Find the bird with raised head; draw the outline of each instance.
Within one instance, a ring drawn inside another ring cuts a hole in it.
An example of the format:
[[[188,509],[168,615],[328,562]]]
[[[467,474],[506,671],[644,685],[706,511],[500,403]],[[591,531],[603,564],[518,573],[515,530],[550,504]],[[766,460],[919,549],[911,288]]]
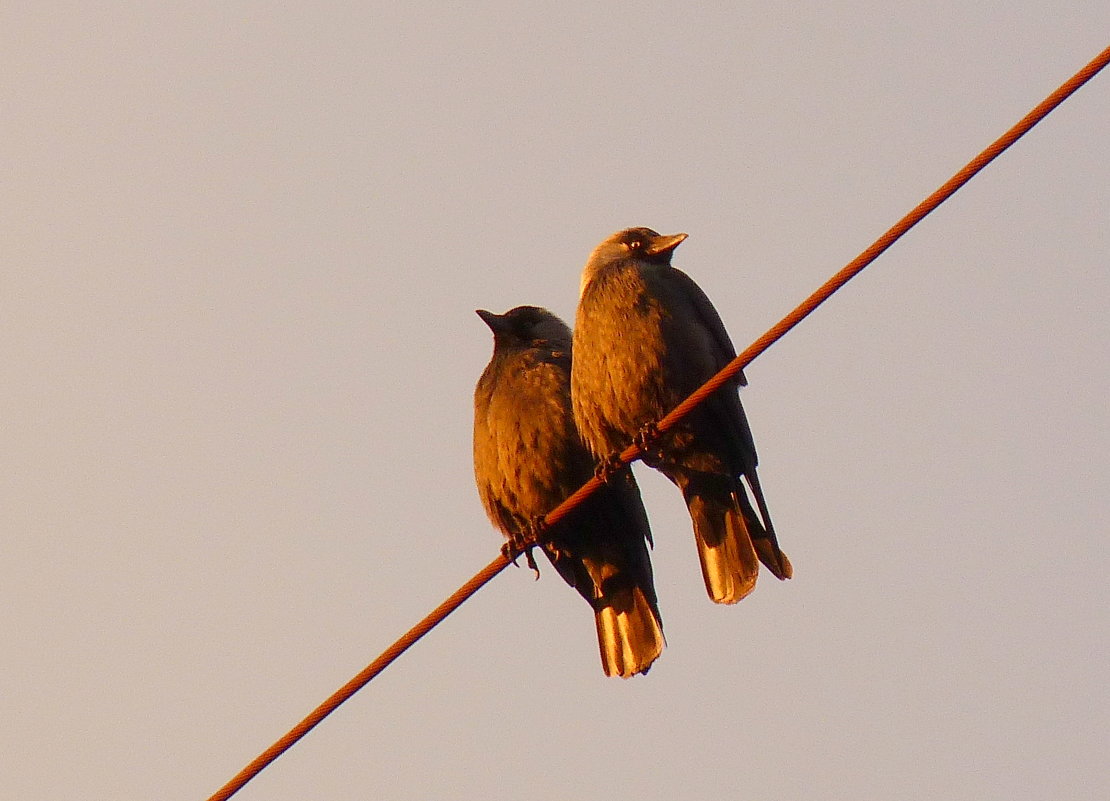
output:
[[[792,577],[792,565],[779,547],[757,472],[757,456],[752,434],[737,391],[747,381],[742,374],[716,392],[660,438],[652,426],[737,355],[717,310],[691,277],[670,265],[675,248],[687,238],[687,234],[661,235],[649,228],[630,228],[611,235],[593,250],[583,271],[573,339],[572,402],[576,425],[592,453],[604,462],[634,441],[645,446],[644,461],[667,476],[682,492],[691,517],[706,589],[713,602],[729,604],[739,601],[754,589],[760,561],[779,579]],[[755,512],[742,479],[746,480],[759,511]]]

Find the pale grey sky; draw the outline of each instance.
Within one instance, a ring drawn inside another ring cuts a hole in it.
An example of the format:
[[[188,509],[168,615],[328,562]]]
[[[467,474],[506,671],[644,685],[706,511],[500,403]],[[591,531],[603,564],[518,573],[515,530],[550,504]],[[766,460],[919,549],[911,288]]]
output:
[[[474,310],[537,303],[572,321],[581,265],[598,240],[629,224],[690,233],[674,260],[707,290],[742,348],[1107,44],[1110,4],[1060,1],[989,4],[824,3],[819,11],[763,3],[669,4],[8,3],[0,13],[0,287],[0,420],[0,762],[6,796],[50,799],[204,799],[495,554],[500,542],[476,499],[470,468],[471,392],[492,345]],[[669,646],[649,676],[623,682],[602,676],[588,607],[550,571],[509,570],[239,794],[240,799],[1093,799],[1108,796],[1107,612],[1110,352],[1110,76],[1102,74],[750,369],[745,399],[760,450],[763,482],[795,580],[766,580],[738,607],[715,607],[704,595],[685,507],[666,480],[639,469],[656,538],[655,573]]]

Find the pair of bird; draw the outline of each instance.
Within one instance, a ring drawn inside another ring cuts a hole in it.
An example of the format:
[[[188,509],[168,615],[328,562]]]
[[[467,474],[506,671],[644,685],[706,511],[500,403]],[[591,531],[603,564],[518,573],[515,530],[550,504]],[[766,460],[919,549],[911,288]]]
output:
[[[535,538],[557,571],[593,608],[604,672],[626,678],[647,671],[665,646],[648,548],[651,538],[648,520],[631,468],[610,471],[604,486],[548,532],[543,529],[542,518],[595,474],[595,461],[606,464],[632,441],[644,444],[644,460],[680,487],[690,513],[707,592],[714,602],[731,605],[753,590],[761,561],[779,580],[791,577],[791,564],[779,547],[756,471],[757,458],[752,435],[736,390],[747,381],[741,374],[657,440],[654,424],[737,355],[720,317],[706,295],[688,275],[671,266],[672,253],[687,234],[661,235],[648,228],[630,228],[610,236],[593,251],[583,272],[574,332],[546,309],[523,305],[500,315],[479,309],[478,313],[494,333],[494,352],[475,390],[474,460],[477,489],[490,519],[508,537],[508,550],[515,554],[523,544]],[[753,507],[741,478],[746,479],[758,511]]]

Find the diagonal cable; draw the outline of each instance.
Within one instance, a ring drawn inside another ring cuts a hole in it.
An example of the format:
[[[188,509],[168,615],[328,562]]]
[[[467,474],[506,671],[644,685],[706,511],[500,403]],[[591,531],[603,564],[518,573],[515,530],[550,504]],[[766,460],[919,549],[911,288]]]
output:
[[[881,236],[871,245],[661,420],[656,427],[660,433],[666,432],[713,392],[719,389],[879,256],[899,238],[942,203],[1110,62],[1110,46],[1090,62]],[[510,563],[505,557],[500,555],[389,647],[383,653],[241,771],[207,800],[226,801],[259,773],[371,680]],[[547,515],[545,522],[550,526],[559,521],[600,487],[602,481],[594,477]],[[640,448],[630,444],[618,457],[623,465],[640,457]]]

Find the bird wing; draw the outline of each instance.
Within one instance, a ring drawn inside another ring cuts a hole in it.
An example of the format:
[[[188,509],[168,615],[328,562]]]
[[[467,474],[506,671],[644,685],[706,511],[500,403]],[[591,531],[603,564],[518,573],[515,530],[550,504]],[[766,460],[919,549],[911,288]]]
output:
[[[719,314],[708,297],[695,281],[682,271],[672,267],[667,274],[678,291],[674,293],[685,298],[692,313],[692,317],[707,336],[702,342],[708,342],[714,373],[722,369],[736,357],[736,351]],[[721,429],[726,432],[739,462],[740,471],[745,473],[756,467],[758,460],[752,433],[737,392],[731,392],[724,388],[709,398],[705,404],[707,411],[713,415]],[[748,383],[742,370],[737,376],[737,388]],[[712,375],[705,375],[700,381],[708,380]]]
[[[697,318],[711,336],[714,347],[713,354],[719,370],[736,357],[736,350],[719,314],[706,294],[695,281],[682,271],[671,267],[672,277],[690,303]],[[742,370],[738,375],[738,381],[741,386],[747,385],[747,380]]]

